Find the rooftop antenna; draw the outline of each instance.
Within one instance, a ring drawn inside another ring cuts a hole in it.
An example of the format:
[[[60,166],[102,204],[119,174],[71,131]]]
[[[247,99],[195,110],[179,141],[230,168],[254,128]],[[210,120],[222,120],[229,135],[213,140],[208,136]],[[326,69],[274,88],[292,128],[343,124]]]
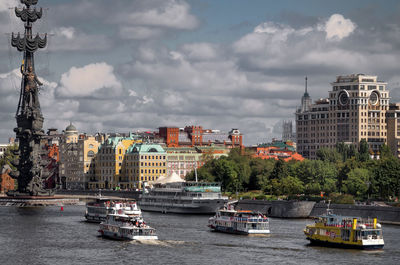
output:
[[[307,81],[308,79],[306,75],[305,80],[305,94],[309,93],[307,91]]]

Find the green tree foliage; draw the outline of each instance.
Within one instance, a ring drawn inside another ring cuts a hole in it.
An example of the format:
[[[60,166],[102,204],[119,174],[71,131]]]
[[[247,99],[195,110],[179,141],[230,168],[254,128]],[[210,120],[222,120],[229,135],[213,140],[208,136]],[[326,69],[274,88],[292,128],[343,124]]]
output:
[[[327,148],[328,147],[323,147],[318,150],[316,154],[318,159],[323,161],[326,162],[337,163],[341,161],[342,159],[342,157],[340,153],[335,149]]]
[[[357,156],[359,161],[364,162],[370,160],[369,150],[367,141],[364,139],[363,138],[360,142],[359,147],[358,154]]]
[[[389,159],[382,159],[377,162],[375,167],[373,171],[374,176],[373,187],[373,191],[381,198],[386,198],[398,196],[400,195],[399,177],[400,167],[400,161],[396,158]]]
[[[15,154],[15,152],[18,151],[18,146],[16,145],[11,145],[7,147],[7,148],[4,152],[3,156],[1,157],[0,158],[0,170],[3,166],[3,165],[7,164],[14,170],[16,169],[12,164],[11,162],[19,158]]]
[[[283,194],[288,195],[300,194],[303,193],[304,189],[304,186],[302,181],[295,177],[289,176],[285,176],[287,177],[283,177],[280,181],[280,190]]]
[[[342,142],[336,144],[336,151],[339,153],[342,158],[343,163],[344,162],[351,158],[355,157],[357,152],[356,153],[356,149],[354,145],[349,145]]]
[[[336,183],[338,172],[333,163],[326,162],[319,160],[305,160],[294,165],[295,169],[291,171],[294,177],[295,176],[304,183],[304,192],[307,194],[318,194],[322,191],[329,193],[336,191]]]
[[[380,151],[380,159],[383,160],[387,159],[391,159],[395,158],[390,149],[387,145],[385,145],[385,144],[381,146]]]
[[[343,192],[353,195],[357,197],[360,197],[366,194],[368,190],[372,174],[368,169],[362,168],[354,168],[356,169],[351,169],[349,173],[347,175],[347,179],[343,181]]]
[[[338,193],[337,200],[351,202],[354,196],[358,198],[368,198],[387,199],[400,197],[400,180],[398,176],[400,171],[400,161],[391,154],[386,145],[381,148],[381,160],[370,159],[367,141],[361,140],[358,150],[354,145],[339,143],[336,149],[321,148],[317,153],[318,160],[289,161],[277,160],[272,159],[266,160],[255,158],[249,153],[234,148],[228,156],[215,159],[208,157],[204,166],[197,170],[199,181],[220,181],[225,192],[256,190],[260,190],[267,194],[274,195],[285,195],[304,194],[308,196],[315,196],[323,192],[328,195]],[[196,175],[192,172],[186,176],[187,180],[194,180]]]
[[[252,159],[250,162],[251,173],[249,181],[249,190],[265,190],[267,185],[268,185],[270,175],[274,168],[275,162],[277,162],[273,159],[269,159],[265,160],[261,159]]]

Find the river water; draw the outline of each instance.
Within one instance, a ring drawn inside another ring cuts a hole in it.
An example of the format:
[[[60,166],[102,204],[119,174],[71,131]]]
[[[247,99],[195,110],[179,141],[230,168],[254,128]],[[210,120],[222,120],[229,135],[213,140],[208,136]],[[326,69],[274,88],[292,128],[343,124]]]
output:
[[[302,231],[306,224],[313,221],[302,219],[291,220],[285,219],[270,219],[271,236],[245,236],[225,234],[209,231],[207,224],[208,216],[182,215],[152,213],[144,212],[145,221],[156,229],[160,240],[147,242],[129,242],[109,240],[97,236],[98,225],[84,222],[85,206],[65,206],[63,211],[58,207],[21,208],[13,207],[0,207],[0,264],[375,264],[400,264],[400,226],[383,225],[385,244],[385,249],[378,251],[370,251],[350,250],[308,246]]]

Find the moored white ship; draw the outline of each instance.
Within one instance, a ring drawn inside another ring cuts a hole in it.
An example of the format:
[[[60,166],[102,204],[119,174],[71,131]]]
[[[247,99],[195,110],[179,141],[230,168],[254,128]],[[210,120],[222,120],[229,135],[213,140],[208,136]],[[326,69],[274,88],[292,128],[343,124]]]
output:
[[[178,182],[155,184],[153,188],[147,193],[142,194],[139,201],[140,208],[144,211],[153,211],[167,213],[207,214],[215,213],[216,210],[225,204],[228,200],[227,196],[222,196],[221,191],[221,186],[217,183],[195,182],[182,182]]]
[[[215,216],[210,218],[209,219],[208,225],[212,230],[227,233],[248,235],[251,234],[270,234],[269,223],[269,219],[264,215],[260,213],[251,211],[239,210],[234,209],[233,205],[229,205],[217,211]]]

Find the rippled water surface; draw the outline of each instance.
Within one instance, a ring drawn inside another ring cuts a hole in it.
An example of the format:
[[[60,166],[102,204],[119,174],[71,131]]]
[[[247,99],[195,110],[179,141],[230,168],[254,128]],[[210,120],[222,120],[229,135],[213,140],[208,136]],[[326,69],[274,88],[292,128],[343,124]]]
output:
[[[271,219],[271,236],[242,236],[210,232],[206,225],[209,216],[181,215],[168,215],[156,213],[144,213],[144,217],[147,223],[157,229],[160,241],[128,242],[114,241],[97,237],[98,225],[84,222],[85,206],[65,206],[62,212],[59,207],[28,208],[0,207],[0,264],[337,264],[400,264],[400,226],[384,225],[385,249],[380,251],[366,251],[337,249],[308,246],[302,231],[304,227],[311,220],[303,220]]]

